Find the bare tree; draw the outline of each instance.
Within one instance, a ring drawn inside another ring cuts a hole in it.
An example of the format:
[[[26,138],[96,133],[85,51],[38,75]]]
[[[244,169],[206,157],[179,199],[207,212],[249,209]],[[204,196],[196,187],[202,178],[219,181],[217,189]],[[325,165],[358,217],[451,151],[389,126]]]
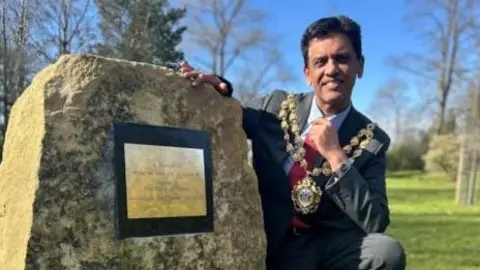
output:
[[[402,135],[403,127],[403,120],[406,107],[409,106],[409,97],[405,94],[408,87],[405,82],[397,78],[392,78],[383,86],[378,89],[369,110],[372,114],[381,115],[389,119],[393,119],[394,127],[395,140],[400,140]]]
[[[95,44],[95,20],[93,19],[95,15],[95,7],[91,0],[36,0],[40,1],[35,14],[35,28],[30,37],[32,44],[37,51],[47,63],[54,61],[62,54],[85,52],[91,48],[88,46]]]
[[[403,80],[397,77],[393,77],[386,81],[384,85],[377,89],[368,109],[368,113],[374,118],[379,120],[387,129],[391,129],[394,136],[392,136],[395,141],[401,141],[404,139],[415,135],[424,128],[424,124],[421,120],[430,112],[428,111],[431,100],[427,99],[421,99],[414,95],[409,95],[409,85]],[[410,120],[415,117],[415,121]]]
[[[28,82],[28,63],[27,63],[29,51],[28,42],[28,38],[29,32],[31,25],[31,15],[33,7],[33,1],[29,0],[20,0],[17,7],[13,9],[14,15],[18,25],[15,30],[14,40],[15,48],[16,63],[15,67],[17,77],[16,86],[16,91],[14,99],[23,91],[26,86]]]
[[[2,0],[1,10],[0,29],[1,39],[0,44],[1,74],[0,109],[0,125],[1,129],[0,144],[0,161],[2,152],[1,150],[5,136],[11,106],[24,89],[29,79],[29,65],[28,60],[29,56],[28,37],[31,25],[32,11],[34,7],[32,0]]]
[[[283,60],[280,53],[277,49],[273,48],[270,52],[266,52],[254,60],[250,61],[245,61],[244,66],[240,70],[239,75],[236,81],[236,91],[238,92],[237,99],[243,103],[248,101],[265,93],[271,84],[276,83],[286,83],[294,81],[295,79],[289,69],[284,68]],[[262,64],[258,64],[259,61]]]
[[[291,81],[295,79],[284,64],[275,42],[278,38],[267,30],[268,17],[265,12],[253,6],[251,1],[245,0],[184,0],[180,2],[187,7],[188,28],[186,32],[186,44],[193,44],[193,47],[185,47],[186,51],[192,50],[193,60],[204,68],[221,76],[226,76],[233,67],[235,71],[236,92],[240,100],[246,101],[250,98],[258,95],[262,92],[274,81]]]
[[[441,133],[444,127],[449,98],[454,87],[462,87],[460,79],[467,79],[469,69],[467,57],[471,57],[467,51],[473,43],[472,34],[479,26],[478,17],[480,2],[476,0],[406,0],[409,11],[407,18],[407,22],[431,49],[429,54],[410,53],[400,57],[390,59],[392,64],[401,69],[430,81],[434,81],[436,86],[438,111],[436,133]]]
[[[11,90],[11,76],[10,76],[12,68],[11,68],[9,51],[10,47],[8,36],[9,32],[7,26],[8,21],[7,14],[7,1],[3,0],[1,8],[1,29],[0,27],[1,35],[1,46],[2,74],[2,89],[1,96],[2,100],[1,104],[2,108],[2,135],[1,137],[3,146],[3,140],[5,137],[6,127],[6,123],[8,120],[9,101],[9,97]]]

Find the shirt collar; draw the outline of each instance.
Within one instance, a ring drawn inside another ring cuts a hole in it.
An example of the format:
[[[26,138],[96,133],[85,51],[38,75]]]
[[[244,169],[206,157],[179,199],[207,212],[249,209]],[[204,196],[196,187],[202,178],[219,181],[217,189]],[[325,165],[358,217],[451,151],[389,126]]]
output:
[[[329,120],[330,120],[335,128],[338,130],[344,121],[346,117],[351,109],[352,105],[351,106],[351,102],[348,107],[344,110],[336,114],[335,114],[325,118]],[[315,120],[324,116],[320,109],[318,107],[315,101],[315,97],[313,97],[311,105],[309,115],[307,121],[308,124],[310,124]]]

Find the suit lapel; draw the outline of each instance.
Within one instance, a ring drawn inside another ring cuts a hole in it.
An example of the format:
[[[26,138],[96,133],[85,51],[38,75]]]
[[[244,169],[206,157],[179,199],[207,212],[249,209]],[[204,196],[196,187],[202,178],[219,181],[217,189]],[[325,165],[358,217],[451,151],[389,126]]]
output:
[[[350,114],[349,112],[348,122],[346,118],[346,120],[340,131],[339,136],[339,142],[342,148],[348,144],[349,144],[352,137],[357,135],[359,131],[363,128],[365,128],[370,121],[367,119],[360,113],[352,107]],[[357,157],[354,161],[354,163],[357,169],[361,168],[366,161],[371,157],[376,154],[378,150],[382,147],[383,143],[378,140],[374,135],[370,142],[364,148],[361,155]]]
[[[309,115],[310,107],[315,92],[308,92],[310,93],[295,95],[296,106],[295,110],[298,118],[298,124],[301,131],[306,124]],[[276,149],[277,153],[274,153],[273,156],[278,158],[278,163],[283,164],[289,156],[285,149],[286,149],[286,144],[284,138],[283,140],[284,133],[280,126],[280,121],[278,121],[278,127],[276,132],[280,136],[274,136],[277,146],[273,149]]]
[[[340,127],[338,131],[338,137],[340,145],[342,148],[349,143],[351,139],[359,130],[362,127],[363,121],[359,121],[360,119],[359,114],[353,106],[352,106],[342,125]]]
[[[312,103],[314,96],[314,92],[312,91],[302,95],[298,95],[296,99],[297,106],[296,109],[296,113],[298,117],[298,121],[300,130],[303,130],[306,124],[307,124],[307,120],[309,115]]]

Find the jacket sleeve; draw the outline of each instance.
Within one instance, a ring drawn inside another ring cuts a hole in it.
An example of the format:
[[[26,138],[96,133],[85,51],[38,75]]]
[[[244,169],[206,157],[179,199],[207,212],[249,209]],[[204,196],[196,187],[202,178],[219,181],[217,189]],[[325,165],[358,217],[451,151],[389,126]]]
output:
[[[372,155],[361,168],[360,172],[356,167],[354,162],[349,171],[335,181],[332,177],[325,187],[325,191],[342,210],[362,229],[367,233],[384,232],[390,223],[388,201],[386,191],[386,152],[391,141],[388,138],[385,143],[381,144],[376,154],[368,153],[368,155]]]
[[[248,139],[252,139],[254,137],[259,126],[263,115],[266,101],[271,97],[268,94],[267,96],[263,96],[252,99],[242,104],[242,114],[243,112],[242,122],[243,128],[246,134]],[[233,88],[231,83],[227,80],[221,76],[217,76],[221,81],[227,84],[227,93],[222,96],[229,97],[233,97]]]

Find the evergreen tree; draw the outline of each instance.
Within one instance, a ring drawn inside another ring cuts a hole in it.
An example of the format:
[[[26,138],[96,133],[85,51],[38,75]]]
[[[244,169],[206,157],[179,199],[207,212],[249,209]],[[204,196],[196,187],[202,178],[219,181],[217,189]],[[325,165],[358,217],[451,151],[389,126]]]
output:
[[[171,8],[166,0],[97,0],[96,2],[100,16],[100,27],[103,39],[102,43],[95,46],[94,51],[98,54],[106,56],[120,58],[132,61],[145,62],[170,67],[176,67],[179,61],[183,60],[183,53],[176,49],[182,39],[182,35],[187,27],[179,25],[179,21],[185,16],[186,10],[181,8]]]

